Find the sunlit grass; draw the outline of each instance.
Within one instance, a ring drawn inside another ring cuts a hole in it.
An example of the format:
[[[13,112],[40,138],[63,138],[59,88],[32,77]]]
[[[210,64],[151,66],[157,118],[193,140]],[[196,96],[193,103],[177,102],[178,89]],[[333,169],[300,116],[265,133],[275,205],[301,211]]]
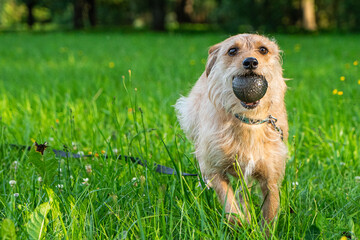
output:
[[[174,35],[145,33],[70,33],[28,34],[0,34],[0,108],[1,112],[0,155],[1,171],[0,216],[3,226],[13,225],[18,238],[28,238],[27,224],[44,203],[50,201],[51,210],[47,215],[49,222],[46,233],[46,239],[57,238],[77,239],[84,238],[105,238],[186,239],[190,238],[215,239],[237,238],[244,239],[260,239],[265,236],[256,222],[260,221],[260,208],[262,201],[256,183],[250,190],[252,212],[256,215],[252,226],[236,227],[229,225],[213,190],[199,187],[199,180],[195,177],[164,176],[155,172],[151,164],[155,162],[186,172],[198,173],[197,161],[192,156],[193,148],[180,129],[172,106],[180,95],[186,95],[204,69],[208,47],[226,38],[223,34]],[[282,189],[280,214],[272,230],[276,239],[339,239],[345,236],[360,237],[360,165],[360,79],[358,35],[286,36],[275,36],[283,51],[284,73],[289,87],[286,98],[290,130],[289,147],[290,153]],[[9,147],[8,143],[31,145],[34,139],[38,142],[46,142],[57,150],[65,147],[75,153],[95,154],[94,158],[70,159],[56,159],[55,173],[51,181],[41,176],[24,152]],[[149,169],[119,159],[103,157],[112,153],[135,156],[148,161]],[[234,186],[241,186],[239,182],[234,181]]]

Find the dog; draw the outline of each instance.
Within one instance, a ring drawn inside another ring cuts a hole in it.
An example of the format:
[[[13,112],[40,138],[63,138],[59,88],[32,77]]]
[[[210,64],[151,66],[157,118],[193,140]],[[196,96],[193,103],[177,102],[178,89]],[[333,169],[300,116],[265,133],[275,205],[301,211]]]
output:
[[[277,215],[280,200],[279,189],[284,175],[287,156],[287,147],[285,143],[288,137],[288,128],[286,108],[284,101],[284,97],[287,87],[283,78],[281,52],[275,41],[256,34],[240,34],[231,37],[211,47],[208,52],[208,57],[205,70],[196,83],[187,97],[182,96],[176,101],[175,108],[180,126],[187,136],[193,142],[195,149],[195,156],[199,163],[200,170],[203,178],[215,190],[220,201],[223,205],[230,221],[240,222],[238,224],[250,223],[251,216],[243,196],[240,193],[238,202],[229,180],[229,176],[239,177],[239,168],[242,176],[246,181],[249,177],[258,180],[264,199],[262,210],[264,223],[270,223]],[[258,91],[259,80],[263,87],[260,95],[251,96],[253,90]],[[249,100],[240,100],[241,96],[247,94]]]

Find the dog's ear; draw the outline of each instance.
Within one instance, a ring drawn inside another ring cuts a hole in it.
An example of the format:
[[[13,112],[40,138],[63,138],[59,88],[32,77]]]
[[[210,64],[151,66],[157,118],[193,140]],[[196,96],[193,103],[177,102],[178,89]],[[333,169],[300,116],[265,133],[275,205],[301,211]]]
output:
[[[210,47],[208,54],[208,58],[206,66],[206,76],[210,76],[209,75],[215,63],[217,58],[217,54],[220,48],[220,44],[217,44]]]

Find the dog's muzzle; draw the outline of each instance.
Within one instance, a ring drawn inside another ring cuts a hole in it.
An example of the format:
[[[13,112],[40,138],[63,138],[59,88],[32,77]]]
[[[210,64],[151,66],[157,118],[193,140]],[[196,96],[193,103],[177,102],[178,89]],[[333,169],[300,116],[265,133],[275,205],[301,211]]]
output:
[[[252,109],[256,107],[259,103],[261,98],[265,95],[268,87],[267,81],[264,76],[253,74],[247,74],[245,75],[238,75],[233,78],[232,86],[235,95],[241,102],[242,106],[248,109]]]

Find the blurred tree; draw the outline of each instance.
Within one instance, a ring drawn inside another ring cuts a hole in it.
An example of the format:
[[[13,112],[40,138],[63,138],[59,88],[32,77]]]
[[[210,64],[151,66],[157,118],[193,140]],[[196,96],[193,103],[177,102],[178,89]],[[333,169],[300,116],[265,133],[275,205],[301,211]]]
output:
[[[75,29],[80,29],[84,28],[84,17],[85,1],[83,0],[74,0],[73,6],[74,10],[73,21],[73,25]]]
[[[35,19],[34,14],[33,12],[36,5],[40,4],[40,1],[42,0],[18,0],[19,3],[24,3],[27,9],[27,21],[26,21],[29,28],[32,29],[34,24],[36,20]]]
[[[178,0],[176,1],[175,12],[177,17],[177,21],[180,23],[187,23],[191,22],[191,18],[189,13],[189,9],[191,6],[192,2],[191,2],[188,0]]]
[[[149,0],[149,5],[151,9],[152,17],[152,29],[158,31],[165,31],[165,27],[166,7],[166,0]]]
[[[85,17],[88,17],[90,25],[93,27],[96,26],[97,21],[96,20],[96,1],[94,0],[74,0],[73,6],[74,8],[74,16],[73,20],[74,20],[73,24],[75,29],[80,29],[84,28],[85,24],[84,23]]]
[[[317,27],[315,13],[315,4],[314,0],[302,0],[303,19],[303,25],[305,29],[306,30],[310,31],[314,31],[317,30]]]

